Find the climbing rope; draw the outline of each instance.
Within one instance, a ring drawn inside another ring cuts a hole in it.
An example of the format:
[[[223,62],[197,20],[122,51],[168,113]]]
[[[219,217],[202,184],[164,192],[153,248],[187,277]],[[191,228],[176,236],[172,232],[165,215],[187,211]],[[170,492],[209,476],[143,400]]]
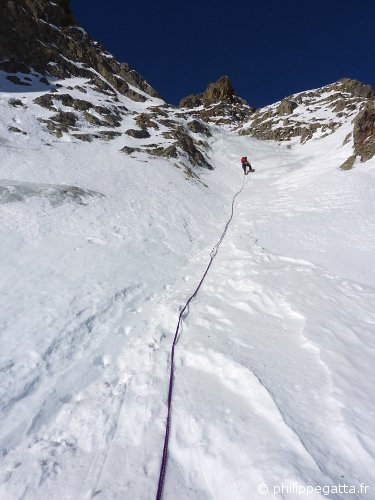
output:
[[[156,500],[161,500],[166,471],[170,427],[171,409],[173,387],[174,375],[174,353],[184,313],[188,309],[190,302],[194,299],[203,283],[222,242],[227,232],[229,226],[233,218],[235,201],[237,197],[242,191],[245,185],[245,176],[244,178],[241,189],[235,194],[232,200],[230,216],[218,241],[211,251],[210,255],[210,259],[206,269],[198,285],[193,293],[186,302],[180,312],[171,350],[170,374],[169,385],[167,409],[167,414],[162,461],[160,470]]]

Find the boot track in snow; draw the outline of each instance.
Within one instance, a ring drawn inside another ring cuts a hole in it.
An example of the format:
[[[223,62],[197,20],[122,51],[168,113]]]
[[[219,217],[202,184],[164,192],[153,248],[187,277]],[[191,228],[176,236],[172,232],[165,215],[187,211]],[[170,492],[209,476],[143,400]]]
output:
[[[236,198],[238,197],[245,187],[245,177],[244,179],[241,188],[233,197],[231,207],[231,214],[218,241],[210,252],[210,259],[205,271],[192,295],[188,299],[179,314],[178,320],[172,345],[171,351],[170,374],[168,395],[167,412],[163,452],[160,470],[156,500],[161,500],[166,471],[170,428],[170,424],[172,405],[172,399],[174,376],[174,353],[179,334],[180,328],[185,311],[188,310],[190,303],[197,295],[202,285],[219,250],[221,244],[224,239],[234,215],[234,207]]]

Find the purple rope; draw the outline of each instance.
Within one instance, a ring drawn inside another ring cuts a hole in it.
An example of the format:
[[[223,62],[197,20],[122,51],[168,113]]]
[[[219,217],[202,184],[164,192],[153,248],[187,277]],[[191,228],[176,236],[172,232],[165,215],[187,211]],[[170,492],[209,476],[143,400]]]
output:
[[[189,298],[180,312],[171,350],[170,374],[169,385],[167,411],[167,415],[165,433],[163,452],[158,484],[158,488],[156,498],[156,500],[161,500],[165,477],[167,460],[170,429],[171,408],[174,376],[174,356],[175,348],[184,313],[188,308],[190,303],[197,294],[200,288],[203,283],[222,242],[225,236],[234,214],[234,206],[236,198],[243,190],[245,183],[245,177],[241,188],[234,196],[232,200],[231,210],[231,214],[224,228],[222,235],[210,253],[210,259],[207,267],[197,287],[193,293]]]

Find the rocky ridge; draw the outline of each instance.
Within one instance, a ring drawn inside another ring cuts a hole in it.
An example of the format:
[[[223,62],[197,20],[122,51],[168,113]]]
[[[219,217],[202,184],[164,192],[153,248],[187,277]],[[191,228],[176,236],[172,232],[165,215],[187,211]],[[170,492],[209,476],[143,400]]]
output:
[[[313,138],[325,137],[333,133],[348,121],[354,123],[353,132],[345,138],[344,144],[353,141],[353,154],[341,167],[346,168],[351,168],[357,156],[363,161],[370,159],[375,153],[375,115],[374,111],[375,91],[371,86],[350,78],[343,78],[337,82],[314,90],[294,94],[272,105],[261,108],[255,111],[250,118],[237,128],[237,132],[241,135],[249,135],[262,140],[287,141],[297,140],[303,144]]]
[[[16,93],[21,97],[7,99],[6,106],[11,109],[14,116],[7,133],[26,136],[33,131],[19,125],[18,115],[27,109],[45,133],[58,139],[69,138],[74,141],[115,140],[124,154],[141,154],[171,158],[190,178],[197,175],[191,168],[198,167],[211,168],[207,154],[211,125],[218,126],[242,135],[248,135],[264,140],[299,142],[303,144],[312,139],[323,138],[337,131],[342,125],[353,122],[353,130],[345,139],[344,144],[352,143],[353,151],[341,168],[350,169],[358,157],[363,163],[375,155],[375,92],[372,86],[347,78],[318,89],[294,94],[272,105],[256,109],[237,95],[227,75],[209,84],[204,92],[183,98],[177,108],[166,103],[154,88],[126,63],[120,63],[75,22],[69,8],[69,0],[7,0],[0,5],[0,14],[3,20],[3,28],[0,33],[0,90]]]
[[[8,79],[17,85],[30,86],[31,84],[27,77],[33,71],[41,75],[40,82],[47,85],[49,79],[61,79],[75,77],[82,77],[88,79],[88,85],[98,88],[109,96],[115,97],[115,91],[136,101],[146,101],[145,93],[153,97],[161,97],[143,78],[126,63],[120,63],[97,42],[93,40],[87,32],[75,22],[69,8],[69,0],[57,0],[53,2],[46,0],[6,0],[0,4],[0,14],[2,21],[2,29],[0,33],[0,69],[10,73]]]
[[[45,0],[8,0],[0,5],[0,14],[5,28],[0,32],[0,90],[20,93],[20,99],[9,98],[7,105],[12,108],[14,115],[27,108],[46,133],[60,139],[66,136],[76,141],[115,140],[122,141],[122,151],[128,154],[136,152],[176,159],[177,164],[191,177],[191,166],[212,168],[205,155],[205,138],[209,132],[207,128],[188,117],[176,116],[174,107],[166,104],[157,91],[126,63],[120,63],[75,22],[69,8],[69,0],[57,0],[53,2]],[[8,132],[16,132],[16,127],[10,124]],[[26,136],[30,131],[19,129]]]

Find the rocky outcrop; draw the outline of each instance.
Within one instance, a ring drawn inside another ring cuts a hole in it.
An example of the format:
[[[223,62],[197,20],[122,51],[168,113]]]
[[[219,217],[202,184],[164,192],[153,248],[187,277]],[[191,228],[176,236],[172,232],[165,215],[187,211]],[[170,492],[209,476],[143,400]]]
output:
[[[39,94],[32,102],[27,98],[9,100],[9,105],[17,112],[18,106],[30,110],[35,120],[41,124],[44,131],[58,138],[68,135],[75,141],[91,142],[95,140],[108,140],[123,137],[125,144],[122,150],[129,154],[139,151],[155,156],[188,160],[190,166],[185,165],[185,170],[194,167],[212,168],[207,161],[203,150],[208,147],[202,137],[210,135],[209,127],[189,116],[178,116],[174,107],[157,100],[160,96],[142,77],[125,63],[120,63],[76,23],[69,8],[69,0],[5,0],[0,3],[2,26],[0,33],[0,69],[8,74],[0,76],[8,80],[7,86],[14,85],[25,92],[30,88]],[[204,97],[206,103],[216,102],[220,105],[222,98],[229,103],[243,102],[237,98],[228,78],[224,78],[215,84],[209,85]],[[15,127],[7,127],[10,132],[26,133]],[[125,115],[127,128],[118,131]],[[142,106],[128,103],[128,99],[146,104]]]
[[[233,88],[228,76],[223,76],[217,82],[209,84],[204,92],[196,95],[191,95],[181,100],[178,107],[182,109],[178,116],[187,118],[189,116],[197,117],[208,123],[219,125],[228,125],[234,127],[247,118],[256,110],[250,106],[247,102],[239,97]]]
[[[34,99],[34,102],[44,108],[58,113],[47,119],[40,120],[46,124],[49,131],[58,137],[61,137],[63,132],[68,132],[71,130],[76,130],[75,124],[79,120],[87,125],[106,127],[119,127],[121,123],[121,109],[115,106],[107,107],[96,105],[86,100],[74,98],[69,94],[64,94],[48,93]],[[61,110],[61,107],[68,108],[68,111]],[[75,110],[79,114],[74,114],[71,110]],[[101,116],[100,119],[96,114]]]
[[[192,166],[206,168],[211,170],[213,167],[208,162],[199,147],[207,145],[202,142],[192,138],[184,127],[176,123],[170,129],[162,134],[164,138],[171,141],[167,147],[163,144],[147,144],[139,147],[125,146],[120,150],[127,154],[131,154],[135,152],[145,152],[153,156],[169,158],[177,158],[180,156],[186,156]]]
[[[345,78],[321,88],[296,94],[285,98],[278,103],[256,110],[247,122],[241,125],[238,129],[239,135],[249,135],[264,140],[289,141],[297,137],[302,144],[314,137],[323,137],[333,133],[344,124],[354,119],[360,108],[375,94],[371,86],[355,80]],[[372,150],[372,138],[364,143],[366,150],[362,156],[367,159]],[[363,122],[369,123],[371,113],[368,111],[363,118]],[[351,140],[351,136],[347,134],[346,143]]]
[[[353,96],[365,98],[375,98],[375,91],[371,85],[363,83],[357,80],[348,78],[342,78],[336,84],[332,85],[335,90],[340,90],[352,94]]]
[[[200,150],[196,147],[196,143],[190,136],[182,126],[181,126],[176,129],[170,131],[163,134],[165,138],[175,140],[171,147],[177,148],[186,153],[188,157],[191,164],[195,166],[199,166],[207,168],[212,169],[211,165],[207,161]]]
[[[371,100],[364,106],[355,119],[354,122],[353,136],[354,140],[354,153],[361,158],[362,162],[369,160],[375,155],[375,101]]]
[[[141,130],[133,129],[128,129],[125,133],[131,137],[138,139],[143,139],[148,138],[150,137],[150,133],[145,129],[139,129]]]
[[[203,101],[205,104],[209,104],[224,101],[235,102],[239,99],[233,88],[228,76],[223,76],[216,82],[208,85],[204,94]]]
[[[126,63],[120,63],[114,58],[98,43],[93,41],[87,32],[77,25],[69,9],[69,0],[56,0],[52,2],[45,0],[3,0],[0,4],[0,16],[2,24],[0,36],[0,69],[10,73],[21,73],[28,75],[32,71],[40,74],[47,82],[49,77],[64,78],[74,76],[79,76],[90,79],[94,85],[107,85],[107,93],[114,95],[116,91],[134,100],[145,100],[145,96],[130,88],[129,84],[151,96],[159,97],[158,93],[136,72]],[[25,78],[21,80],[18,75],[9,75],[8,79],[16,85],[31,85]],[[104,83],[101,77],[108,82]]]
[[[214,103],[226,101],[232,103],[239,101],[239,98],[233,88],[228,76],[222,76],[217,82],[213,83],[209,83],[204,93],[202,93],[195,95],[191,95],[180,100],[179,107],[183,107],[192,108],[203,105],[207,106]]]
[[[9,126],[8,129],[11,132],[17,133],[21,133],[22,135],[26,135],[28,134],[24,131],[18,128],[13,126]]]
[[[293,113],[294,109],[296,109],[298,105],[295,101],[290,100],[286,99],[283,99],[280,103],[277,109],[277,113],[280,115],[288,115]]]
[[[208,137],[212,135],[211,134],[208,127],[205,125],[200,121],[196,120],[193,120],[187,123],[187,125],[188,129],[192,132],[204,135]]]
[[[352,169],[356,159],[355,155],[352,155],[340,166],[341,170],[348,170]]]

